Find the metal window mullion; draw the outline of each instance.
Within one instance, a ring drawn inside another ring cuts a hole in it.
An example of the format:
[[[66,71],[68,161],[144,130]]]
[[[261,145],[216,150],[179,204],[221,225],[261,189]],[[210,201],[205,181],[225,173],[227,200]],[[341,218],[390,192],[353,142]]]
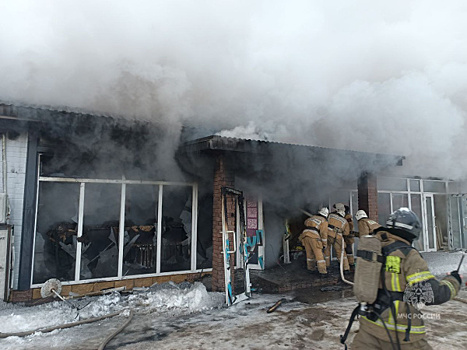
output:
[[[120,217],[119,225],[118,250],[118,278],[121,279],[123,275],[123,268],[124,238],[125,216],[126,189],[126,184],[122,182],[121,192],[121,196]]]
[[[191,245],[190,249],[191,253],[191,271],[195,271],[197,263],[197,232],[198,210],[198,187],[196,183],[192,189],[192,216],[191,239]]]
[[[162,227],[163,221],[162,223],[163,218],[162,214],[163,189],[163,185],[159,185],[158,207],[157,218],[157,242],[156,253],[157,251],[156,258],[156,273],[160,273],[161,267],[161,251]]]
[[[424,239],[423,242],[423,251],[429,251],[429,247],[428,224],[429,226],[427,214],[426,195],[424,194],[421,195],[422,215],[422,222]]]
[[[80,193],[79,197],[78,216],[78,220],[77,243],[76,249],[75,270],[75,276],[74,281],[80,281],[80,275],[82,251],[82,244],[79,238],[81,238],[83,234],[83,228],[84,224],[83,220],[84,216],[84,211],[85,189],[85,183],[80,183]]]
[[[467,243],[466,240],[464,232],[464,221],[465,223],[464,214],[464,208],[465,202],[463,196],[462,196],[459,198],[458,205],[459,214],[458,212],[459,219],[460,235],[461,235],[460,240],[462,247],[463,248],[465,248]]]
[[[35,216],[34,218],[33,245],[31,261],[31,271],[30,286],[34,285],[33,284],[34,272],[35,254],[36,246],[37,224],[39,208],[39,203],[40,183],[40,179],[39,181],[40,174],[41,158],[41,154],[39,154],[38,159],[37,171],[36,194]],[[12,278],[12,282],[13,280],[15,278]],[[13,252],[14,254],[14,249]]]

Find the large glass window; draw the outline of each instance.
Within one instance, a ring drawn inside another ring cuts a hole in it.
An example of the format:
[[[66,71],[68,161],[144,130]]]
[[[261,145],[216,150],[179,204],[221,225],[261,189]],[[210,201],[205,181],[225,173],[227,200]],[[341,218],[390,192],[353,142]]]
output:
[[[453,247],[460,248],[464,247],[462,240],[461,231],[462,233],[461,227],[461,223],[462,223],[460,214],[461,210],[460,211],[462,198],[463,197],[451,196],[449,197],[450,219],[450,226],[452,237],[452,243]]]
[[[206,195],[199,198],[198,219],[197,242],[197,269],[204,269],[212,267],[212,257],[213,253],[212,240],[212,227],[213,205],[212,195]]]
[[[435,239],[434,235],[436,234],[435,228],[434,213],[434,209],[433,196],[429,195],[431,196],[425,196],[426,212],[426,229],[428,237],[428,249],[432,250],[436,248],[435,243]]]
[[[186,270],[190,270],[190,260],[192,228],[192,188],[185,186],[163,186],[163,212],[162,223],[161,272]]]
[[[155,274],[161,272],[190,271],[194,266],[196,247],[192,247],[192,238],[198,231],[192,232],[198,219],[193,224],[193,215],[197,213],[197,195],[193,185],[128,181],[82,179],[79,183],[74,179],[57,179],[42,177],[39,182],[36,230],[33,269],[33,284],[40,284],[51,278],[57,278],[64,281],[74,281],[101,278],[120,278],[134,275]],[[197,260],[199,268],[212,267],[212,202],[205,199],[201,224],[203,235],[196,241],[201,253]],[[193,197],[196,201],[193,209]],[[80,261],[79,268],[74,267]]]
[[[126,185],[126,191],[124,237],[124,251],[123,258],[124,264],[123,271],[123,275],[136,275],[156,272],[157,254],[157,227],[159,186],[151,185]]]
[[[393,211],[394,211],[402,207],[409,207],[408,202],[408,194],[394,193],[392,195]]]
[[[80,185],[75,183],[64,183],[42,182],[39,185],[38,215],[35,239],[33,283],[42,283],[51,278],[55,278],[65,281],[74,280],[75,270],[75,261],[77,241],[78,205],[79,201]]]
[[[421,203],[421,195],[419,194],[412,194],[411,197],[411,210],[417,215],[419,219],[423,226],[423,221]],[[414,245],[418,250],[423,251],[425,250],[424,245],[424,237],[423,230],[420,234],[420,238],[414,242]]]
[[[415,192],[420,192],[420,180],[412,180],[411,178],[410,183],[410,191]]]
[[[90,183],[85,186],[84,219],[83,235],[81,238],[82,245],[81,254],[81,270],[80,279],[111,277],[116,277],[118,272],[119,234],[120,201],[121,199],[121,185],[117,184],[102,184]]]
[[[403,178],[378,177],[378,190],[399,191],[407,191],[407,180]]]
[[[386,221],[391,212],[391,208],[390,195],[389,193],[378,193],[378,221],[381,225],[385,226],[386,225]]]
[[[424,180],[423,183],[423,188],[424,192],[430,192],[445,193],[446,191],[446,189],[445,182],[439,181],[430,181]]]

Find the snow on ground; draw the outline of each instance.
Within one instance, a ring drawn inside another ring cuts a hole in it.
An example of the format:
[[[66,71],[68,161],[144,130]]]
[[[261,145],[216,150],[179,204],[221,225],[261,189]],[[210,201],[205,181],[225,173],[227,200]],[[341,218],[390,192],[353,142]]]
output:
[[[106,349],[260,349],[344,349],[338,339],[345,329],[351,312],[357,304],[348,287],[336,292],[321,292],[317,290],[304,290],[282,294],[254,294],[252,298],[229,308],[224,307],[224,294],[208,292],[202,283],[182,284],[166,283],[126,295],[114,294],[69,301],[80,308],[79,319],[85,319],[132,308],[135,314],[130,324],[107,345]],[[11,337],[0,339],[0,349],[97,349],[105,338],[125,322],[128,316],[128,311],[119,316],[93,323],[47,333],[38,333],[24,337]],[[78,311],[61,300],[52,303],[29,307],[4,303],[0,305],[0,332],[5,333],[22,331],[77,321]],[[436,349],[456,349],[467,348],[467,304],[454,300],[442,305],[423,308],[423,312],[432,316],[426,320],[429,342]],[[457,267],[462,253],[423,253],[432,272],[441,276]],[[267,314],[266,310],[281,298],[287,299],[275,312]],[[349,345],[359,325],[355,322],[348,340]],[[460,292],[462,298],[467,298],[467,289]],[[467,271],[467,259],[464,265]]]
[[[436,276],[443,276],[450,271],[457,270],[462,257],[465,253],[461,251],[455,251],[453,252],[426,252],[421,254],[427,262],[429,266],[430,271]],[[467,277],[467,256],[464,260],[460,270],[461,275],[463,273]]]

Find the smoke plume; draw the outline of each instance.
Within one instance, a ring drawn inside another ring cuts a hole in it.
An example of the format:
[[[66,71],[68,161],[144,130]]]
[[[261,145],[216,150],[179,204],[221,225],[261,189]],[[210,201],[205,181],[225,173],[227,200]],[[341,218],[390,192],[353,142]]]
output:
[[[0,100],[33,104],[82,108],[100,113],[153,122],[169,130],[170,137],[163,141],[164,156],[169,158],[176,147],[182,126],[203,127],[223,135],[405,155],[407,173],[465,179],[467,174],[467,165],[459,161],[467,151],[465,142],[467,101],[467,51],[464,44],[467,4],[462,1],[393,1],[386,3],[370,1],[181,1],[34,1],[19,0],[1,3],[0,40]]]

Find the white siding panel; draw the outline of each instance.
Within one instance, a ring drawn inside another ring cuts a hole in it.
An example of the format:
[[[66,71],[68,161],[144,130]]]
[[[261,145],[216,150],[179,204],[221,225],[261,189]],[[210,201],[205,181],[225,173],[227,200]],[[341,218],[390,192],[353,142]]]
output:
[[[27,156],[28,138],[27,132],[19,135],[20,136],[13,140],[6,138],[6,158],[7,180],[7,193],[9,198],[11,214],[9,223],[14,226],[14,256],[19,257],[22,228],[23,210],[25,179],[25,173]],[[15,262],[13,274],[14,287],[16,287],[18,282],[18,272],[19,266]],[[1,174],[2,180],[1,182],[2,192],[4,192],[3,185],[3,160],[2,158],[1,167]],[[3,156],[3,142],[1,145],[2,154]]]

